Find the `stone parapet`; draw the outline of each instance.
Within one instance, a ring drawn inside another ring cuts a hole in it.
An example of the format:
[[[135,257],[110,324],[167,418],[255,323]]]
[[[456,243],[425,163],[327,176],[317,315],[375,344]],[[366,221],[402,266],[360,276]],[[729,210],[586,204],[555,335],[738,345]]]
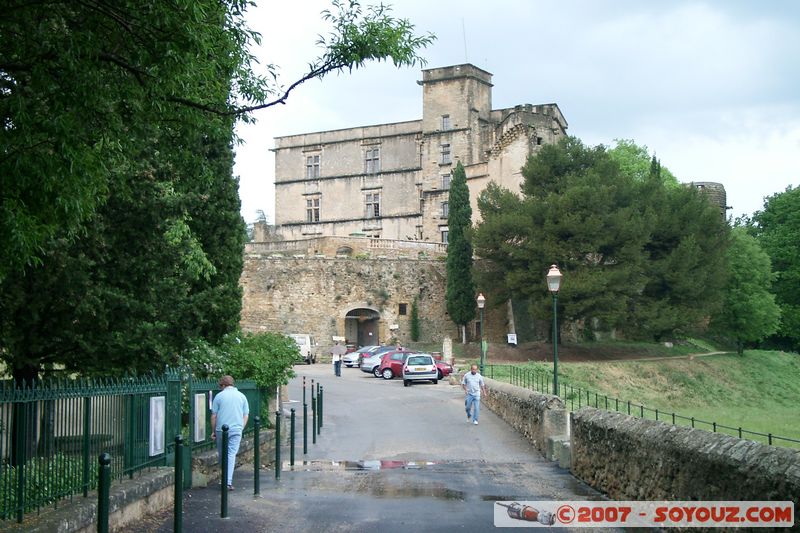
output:
[[[717,500],[740,501],[753,500],[794,501],[796,509],[800,503],[800,451],[772,446],[716,433],[633,417],[619,413],[585,407],[571,414],[572,473],[582,480],[616,500]]]
[[[489,393],[481,399],[482,403],[503,419],[528,440],[544,455],[548,454],[548,439],[552,437],[566,437],[568,433],[568,415],[562,400],[555,396],[536,393],[530,390],[500,382],[492,379],[484,378]]]

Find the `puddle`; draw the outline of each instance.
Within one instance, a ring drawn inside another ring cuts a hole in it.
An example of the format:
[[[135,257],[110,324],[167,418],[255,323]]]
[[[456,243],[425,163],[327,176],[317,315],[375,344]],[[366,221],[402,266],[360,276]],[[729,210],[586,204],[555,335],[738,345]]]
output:
[[[439,464],[439,462],[433,461],[411,461],[389,460],[364,460],[362,461],[296,461],[292,468],[287,460],[282,462],[282,470],[287,471],[295,470],[316,471],[373,471],[395,469],[402,469],[411,470],[422,469]]]

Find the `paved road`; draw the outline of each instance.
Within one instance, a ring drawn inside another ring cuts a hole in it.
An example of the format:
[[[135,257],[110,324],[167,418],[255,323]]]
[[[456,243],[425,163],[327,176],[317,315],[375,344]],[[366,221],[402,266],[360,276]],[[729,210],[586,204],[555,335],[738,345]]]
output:
[[[220,519],[220,494],[217,486],[189,491],[185,503],[185,531],[245,531],[249,532],[296,531],[344,532],[445,531],[482,532],[494,529],[494,500],[591,500],[603,498],[599,494],[540,456],[532,446],[486,408],[481,413],[479,425],[467,424],[461,388],[444,382],[403,387],[402,380],[379,380],[357,369],[343,368],[341,378],[334,377],[331,365],[296,366],[298,376],[289,386],[289,395],[300,417],[302,413],[302,375],[320,381],[324,391],[324,422],[315,446],[309,436],[309,453],[303,457],[301,418],[297,425],[297,465],[288,466],[289,451],[284,449],[281,479],[276,481],[273,470],[261,471],[261,497],[253,498],[253,467],[238,467],[233,482],[238,489],[230,494],[228,519]],[[166,513],[143,522],[128,531],[172,531],[172,514]]]

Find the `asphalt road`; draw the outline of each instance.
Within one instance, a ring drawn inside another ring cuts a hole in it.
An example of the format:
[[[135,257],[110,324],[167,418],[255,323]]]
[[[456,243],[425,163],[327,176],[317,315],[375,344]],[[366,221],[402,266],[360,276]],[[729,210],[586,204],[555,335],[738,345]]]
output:
[[[296,366],[298,376],[289,386],[290,403],[284,405],[285,410],[295,406],[297,415],[296,465],[289,466],[289,449],[283,448],[281,479],[276,481],[273,468],[260,471],[261,496],[253,497],[253,466],[238,467],[234,477],[235,492],[229,492],[229,519],[220,519],[220,492],[217,485],[187,492],[184,506],[184,532],[245,531],[250,533],[281,531],[357,532],[442,531],[480,532],[494,530],[495,501],[590,500],[602,499],[601,495],[549,461],[489,410],[482,408],[479,425],[467,424],[461,388],[443,381],[403,387],[402,380],[381,380],[353,368],[342,368],[342,378],[334,377],[331,365]],[[302,375],[321,383],[324,391],[323,424],[315,445],[309,435],[307,456],[302,453]],[[172,531],[172,511],[145,520],[126,531]]]

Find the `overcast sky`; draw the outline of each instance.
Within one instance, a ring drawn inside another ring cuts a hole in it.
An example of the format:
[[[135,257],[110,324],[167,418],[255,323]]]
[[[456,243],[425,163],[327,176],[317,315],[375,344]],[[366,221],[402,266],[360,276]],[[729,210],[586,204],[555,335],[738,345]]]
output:
[[[568,132],[589,145],[612,145],[615,139],[629,139],[646,146],[682,181],[710,181],[724,183],[731,215],[751,214],[763,207],[764,197],[800,185],[800,2],[789,0],[752,1],[500,0],[392,0],[393,16],[410,19],[418,33],[431,32],[438,36],[433,45],[421,52],[430,68],[469,62],[493,74],[493,109],[528,103],[557,103],[569,124]],[[302,85],[292,93],[287,104],[256,112],[257,124],[238,127],[244,144],[237,148],[235,173],[239,174],[243,216],[249,223],[261,209],[274,222],[274,137],[309,132],[419,119],[422,113],[421,68],[398,69],[384,63],[371,63],[351,74],[334,75]],[[262,47],[255,52],[262,62],[277,64],[285,86],[302,75],[309,61],[321,53],[314,41],[329,30],[319,14],[331,4],[318,0],[260,2],[247,17],[252,28],[263,35]]]

